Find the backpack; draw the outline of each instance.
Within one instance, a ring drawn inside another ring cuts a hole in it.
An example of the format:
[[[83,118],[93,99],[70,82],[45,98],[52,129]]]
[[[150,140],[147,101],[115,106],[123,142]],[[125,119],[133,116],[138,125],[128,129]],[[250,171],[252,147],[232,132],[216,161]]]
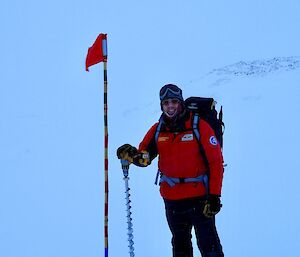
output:
[[[201,137],[198,125],[199,123],[199,119],[203,118],[211,127],[214,131],[216,137],[222,149],[223,149],[223,137],[225,126],[223,119],[223,111],[221,106],[219,114],[215,107],[216,102],[213,98],[195,97],[189,97],[184,101],[185,107],[193,113],[192,124],[193,132],[198,142],[201,154],[202,154],[207,165],[207,159],[203,147],[201,143],[200,138]],[[160,131],[163,124],[163,120],[161,115],[155,134],[155,140],[156,144],[157,144]]]
[[[195,97],[190,97],[185,100],[185,105],[188,110],[192,111],[193,115],[193,129],[198,141],[201,139],[196,135],[199,134],[198,122],[200,118],[204,119],[211,127],[214,131],[216,137],[222,149],[223,147],[223,137],[225,126],[224,122],[223,121],[223,113],[222,106],[221,106],[219,114],[215,108],[216,102],[213,98]],[[199,119],[196,122],[195,119]]]

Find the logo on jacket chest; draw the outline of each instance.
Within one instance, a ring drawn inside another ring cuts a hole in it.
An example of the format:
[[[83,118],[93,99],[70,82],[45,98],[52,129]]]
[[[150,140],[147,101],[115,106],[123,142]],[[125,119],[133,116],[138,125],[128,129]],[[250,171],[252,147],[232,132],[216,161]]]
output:
[[[162,136],[158,137],[158,142],[164,142],[169,140],[169,136]]]
[[[194,137],[192,133],[188,133],[190,134],[186,134],[182,136],[181,141],[192,141]]]

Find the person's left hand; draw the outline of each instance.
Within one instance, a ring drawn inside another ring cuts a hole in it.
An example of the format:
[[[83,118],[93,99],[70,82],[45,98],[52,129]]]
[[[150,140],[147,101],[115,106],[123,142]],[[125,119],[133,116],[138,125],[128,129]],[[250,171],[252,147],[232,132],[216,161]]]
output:
[[[220,201],[220,196],[216,195],[209,194],[204,206],[203,214],[208,218],[210,218],[217,214],[220,210],[222,206],[221,202]]]

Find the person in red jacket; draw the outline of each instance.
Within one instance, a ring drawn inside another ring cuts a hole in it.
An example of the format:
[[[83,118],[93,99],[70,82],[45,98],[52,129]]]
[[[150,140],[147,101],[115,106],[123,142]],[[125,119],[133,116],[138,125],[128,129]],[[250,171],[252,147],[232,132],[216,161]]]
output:
[[[138,166],[144,167],[149,165],[153,159],[159,156],[158,165],[160,180],[160,192],[165,204],[166,216],[167,220],[172,236],[173,257],[193,257],[192,236],[191,231],[194,227],[198,247],[201,253],[202,257],[224,257],[222,248],[215,224],[215,215],[220,211],[221,205],[220,201],[223,175],[223,158],[221,148],[216,138],[213,129],[201,118],[198,124],[199,131],[201,136],[199,143],[193,132],[192,123],[192,113],[185,108],[184,101],[181,89],[175,85],[171,84],[167,84],[161,88],[160,93],[161,108],[162,112],[161,121],[153,125],[147,133],[137,149],[129,144],[125,144],[118,148],[117,155],[119,159],[124,159]],[[204,152],[200,148],[200,142]]]

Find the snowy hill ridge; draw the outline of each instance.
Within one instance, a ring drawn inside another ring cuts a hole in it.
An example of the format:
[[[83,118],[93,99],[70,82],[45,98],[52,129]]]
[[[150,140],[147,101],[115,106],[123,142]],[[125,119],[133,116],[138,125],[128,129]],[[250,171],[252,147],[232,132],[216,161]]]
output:
[[[264,59],[249,61],[240,61],[236,63],[228,65],[218,68],[216,68],[207,73],[202,75],[200,78],[188,81],[190,85],[206,85],[209,87],[216,87],[233,82],[235,80],[241,78],[260,78],[272,75],[273,74],[292,71],[300,69],[300,56],[292,56],[288,57],[275,57],[268,59]],[[155,103],[152,101],[147,104],[147,108],[149,111],[149,115],[151,115],[160,113],[160,107],[152,107]],[[123,115],[124,117],[138,112],[139,108],[135,106],[131,106],[133,107],[124,110]],[[203,93],[203,87],[202,90]]]
[[[276,57],[269,59],[261,60],[247,61],[243,61],[212,70],[212,71],[207,74],[208,76],[213,75],[221,76],[225,75],[238,76],[264,76],[276,72],[289,71],[294,70],[300,68],[300,56],[293,56],[289,57]]]

